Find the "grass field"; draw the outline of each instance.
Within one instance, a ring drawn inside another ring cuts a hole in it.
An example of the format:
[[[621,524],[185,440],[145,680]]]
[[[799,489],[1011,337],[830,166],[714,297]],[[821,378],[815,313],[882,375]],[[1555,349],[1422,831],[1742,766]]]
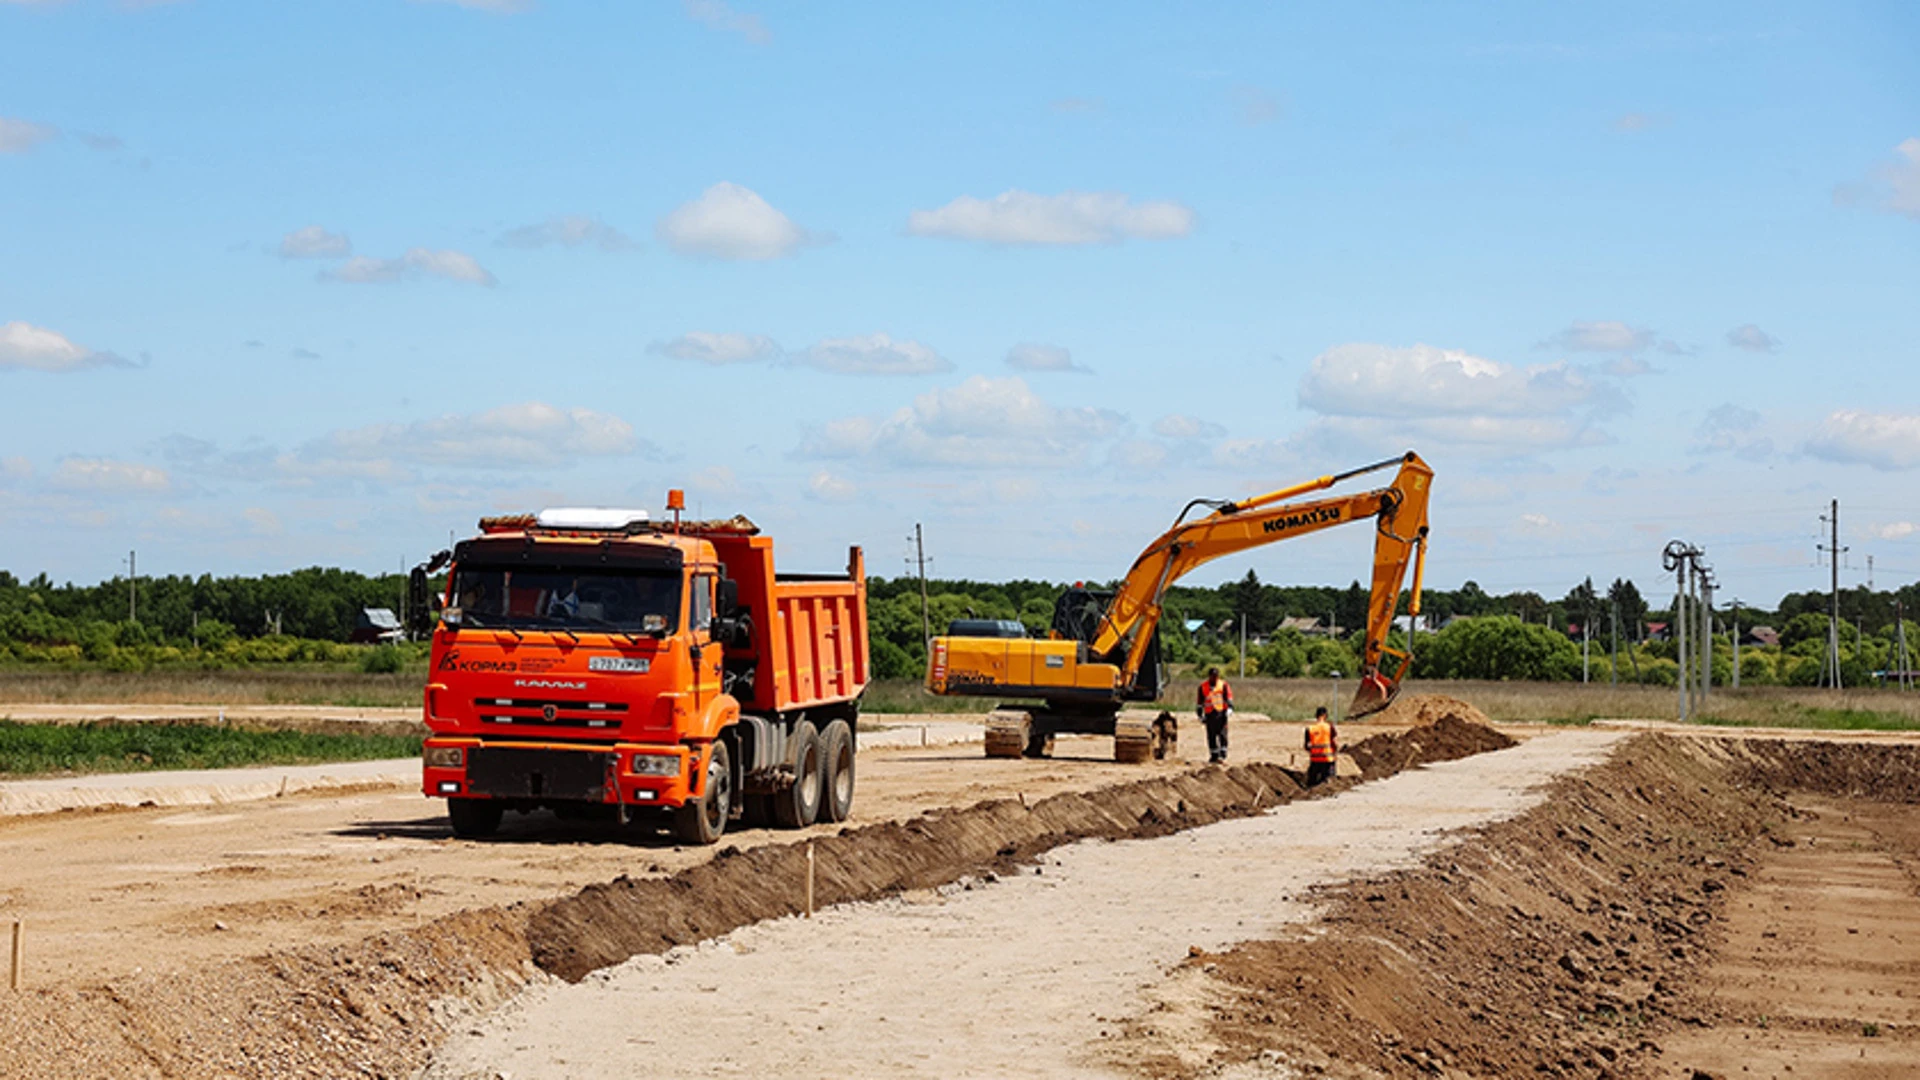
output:
[[[0,721],[0,779],[44,775],[330,763],[401,758],[419,755],[422,741],[417,737],[369,733],[329,734],[283,730],[256,730],[207,725],[103,723],[75,724],[28,724]]]
[[[419,705],[423,678],[419,673],[394,675],[276,669],[245,671],[124,673],[48,671],[0,672],[0,716],[6,703],[48,703],[377,706],[410,708]],[[1873,688],[1836,692],[1803,688],[1757,687],[1736,691],[1715,687],[1701,720],[1711,724],[1829,729],[1920,730],[1920,694]],[[1405,692],[1445,694],[1471,702],[1496,721],[1578,724],[1598,719],[1674,719],[1677,693],[1671,688],[1562,683],[1410,681]],[[1336,686],[1331,680],[1249,678],[1232,680],[1239,708],[1280,718],[1306,718],[1318,704],[1333,706]],[[882,680],[870,686],[862,708],[870,715],[909,713],[984,713],[994,705],[993,698],[933,697],[915,680]],[[1193,678],[1176,680],[1158,706],[1185,716],[1192,709]],[[1339,708],[1343,715],[1354,687],[1352,679],[1338,683]]]

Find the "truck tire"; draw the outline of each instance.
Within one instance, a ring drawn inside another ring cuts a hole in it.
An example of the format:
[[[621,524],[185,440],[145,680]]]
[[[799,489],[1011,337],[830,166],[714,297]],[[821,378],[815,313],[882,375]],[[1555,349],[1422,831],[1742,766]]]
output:
[[[792,764],[794,773],[793,783],[788,789],[772,794],[775,823],[784,828],[805,828],[818,819],[822,789],[822,748],[817,730],[811,722],[803,720],[795,724],[790,738],[793,746]]]
[[[845,720],[835,720],[828,723],[822,734],[823,777],[819,821],[836,823],[845,821],[849,817],[854,794],[856,749],[850,725]]]
[[[501,823],[504,809],[498,802],[489,799],[449,798],[447,804],[449,820],[455,836],[464,839],[482,839],[494,834]]]
[[[732,811],[733,789],[730,756],[725,741],[715,741],[712,746],[706,771],[703,794],[699,798],[689,800],[674,812],[674,833],[682,843],[693,845],[710,845],[717,842],[724,833]]]

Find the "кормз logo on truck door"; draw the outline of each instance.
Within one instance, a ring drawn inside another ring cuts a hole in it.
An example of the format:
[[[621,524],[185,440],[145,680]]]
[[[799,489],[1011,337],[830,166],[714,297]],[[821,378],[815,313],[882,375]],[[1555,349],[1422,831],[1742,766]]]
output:
[[[597,672],[632,673],[646,673],[650,671],[650,660],[646,658],[633,658],[613,656],[595,656],[589,658],[588,667],[590,671]]]

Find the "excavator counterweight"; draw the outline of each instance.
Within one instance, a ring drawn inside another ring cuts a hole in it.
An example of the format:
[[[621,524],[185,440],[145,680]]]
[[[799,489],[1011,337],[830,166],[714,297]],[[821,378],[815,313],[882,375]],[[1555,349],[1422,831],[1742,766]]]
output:
[[[1176,726],[1170,713],[1146,719],[1121,713],[1124,702],[1157,700],[1166,683],[1157,634],[1166,590],[1191,570],[1220,557],[1366,519],[1375,523],[1373,570],[1358,689],[1349,716],[1378,712],[1393,702],[1411,659],[1410,651],[1391,648],[1387,638],[1409,568],[1414,573],[1408,611],[1419,615],[1428,525],[1427,514],[1432,469],[1411,450],[1402,456],[1233,502],[1194,500],[1140,556],[1111,594],[1074,587],[1058,599],[1052,628],[1047,638],[944,636],[932,640],[926,684],[931,693],[1025,699],[1030,703],[1003,704],[989,715],[986,744],[988,756],[1047,756],[1056,733],[1113,735],[1116,761],[1136,761],[1168,752]],[[1349,479],[1396,466],[1398,470],[1389,486],[1362,492],[1305,499]],[[1203,505],[1212,512],[1188,522],[1187,515]]]

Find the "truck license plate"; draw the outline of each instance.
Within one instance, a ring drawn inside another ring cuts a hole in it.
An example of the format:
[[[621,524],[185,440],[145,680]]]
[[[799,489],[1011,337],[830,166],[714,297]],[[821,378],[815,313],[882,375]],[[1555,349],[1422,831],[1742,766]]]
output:
[[[650,660],[645,658],[636,658],[601,656],[589,657],[588,667],[591,672],[646,673],[650,671]]]

